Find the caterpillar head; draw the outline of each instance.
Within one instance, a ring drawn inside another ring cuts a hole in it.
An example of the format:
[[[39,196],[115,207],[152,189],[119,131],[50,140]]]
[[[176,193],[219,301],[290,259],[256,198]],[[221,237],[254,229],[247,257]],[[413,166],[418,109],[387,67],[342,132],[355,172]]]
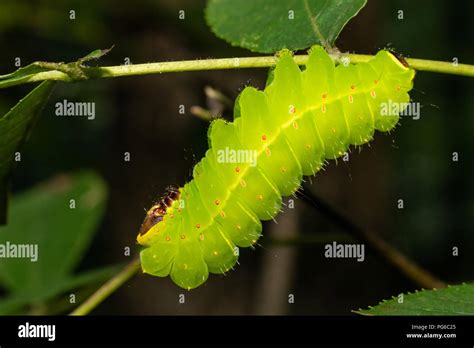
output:
[[[172,206],[173,202],[179,199],[180,195],[180,192],[178,188],[174,186],[168,186],[165,193],[158,202],[153,205],[147,212],[144,220],[140,228],[139,232],[139,236],[142,236],[158,223],[163,220],[163,218],[166,213],[168,208]]]

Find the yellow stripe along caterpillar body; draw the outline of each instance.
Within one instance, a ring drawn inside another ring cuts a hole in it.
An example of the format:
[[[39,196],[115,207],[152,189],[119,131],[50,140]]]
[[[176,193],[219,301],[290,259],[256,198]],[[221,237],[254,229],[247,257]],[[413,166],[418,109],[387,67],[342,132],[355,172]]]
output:
[[[336,65],[321,46],[311,48],[305,70],[300,70],[289,53],[282,54],[275,67],[273,79],[263,92],[247,86],[239,96],[233,123],[218,119],[210,125],[208,133],[210,147],[205,156],[194,168],[192,180],[179,189],[179,199],[171,201],[160,221],[138,236],[137,241],[145,247],[140,253],[143,272],[162,277],[169,275],[176,284],[186,289],[195,288],[206,281],[209,273],[224,273],[234,266],[238,258],[238,247],[249,247],[257,242],[262,230],[261,220],[273,219],[280,210],[283,196],[291,195],[300,187],[303,175],[312,175],[320,170],[325,160],[338,158],[352,145],[361,145],[371,140],[375,129],[385,132],[394,128],[399,121],[399,115],[381,115],[381,103],[407,103],[410,99],[408,92],[413,86],[414,70],[405,66],[391,53],[383,50],[367,63]],[[223,150],[234,155],[223,157]]]

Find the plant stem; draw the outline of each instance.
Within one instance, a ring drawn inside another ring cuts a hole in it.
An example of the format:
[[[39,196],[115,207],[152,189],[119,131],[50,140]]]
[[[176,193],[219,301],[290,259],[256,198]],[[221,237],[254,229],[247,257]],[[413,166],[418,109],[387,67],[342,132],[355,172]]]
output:
[[[230,58],[178,61],[151,63],[145,64],[127,65],[103,67],[91,68],[85,68],[86,74],[91,78],[117,77],[137,75],[156,74],[171,72],[218,70],[242,68],[258,68],[274,66],[277,62],[278,58],[274,56],[264,56],[262,57],[252,57]],[[418,59],[407,59],[408,64],[416,70],[428,71],[441,73],[461,75],[474,77],[474,65],[459,64],[455,65],[451,62],[446,62]],[[374,57],[370,55],[349,54],[348,56],[353,63],[366,62]],[[305,65],[308,59],[308,55],[295,55],[294,58],[298,65]]]
[[[219,70],[243,68],[262,68],[274,66],[279,59],[275,56],[262,56],[258,57],[249,57],[194,60],[162,62],[114,66],[96,67],[81,67],[82,78],[73,78],[65,71],[54,70],[52,67],[59,65],[55,63],[51,63],[39,62],[35,64],[44,68],[51,67],[52,70],[40,72],[10,79],[8,75],[0,76],[0,88],[5,88],[15,85],[47,80],[53,80],[67,82],[74,82],[83,79],[91,79],[158,74],[169,72],[202,71],[211,70]],[[451,62],[447,62],[419,59],[406,59],[409,65],[416,70],[467,76],[474,77],[474,65],[460,64],[455,64]],[[371,59],[372,55],[348,54],[347,57],[354,63],[365,62]],[[298,65],[305,65],[309,55],[295,55],[294,58]],[[335,60],[341,57],[331,56]]]
[[[134,258],[130,263],[125,266],[123,270],[110,279],[103,285],[90,297],[73,311],[69,314],[72,316],[77,316],[86,315],[89,313],[109,296],[122,285],[134,275],[140,268],[140,262],[138,258]]]
[[[455,64],[451,62],[446,62],[430,60],[419,59],[411,58],[413,59],[406,59],[410,66],[419,71],[426,71],[431,72],[448,74],[465,76],[474,77],[474,65],[462,64]]]

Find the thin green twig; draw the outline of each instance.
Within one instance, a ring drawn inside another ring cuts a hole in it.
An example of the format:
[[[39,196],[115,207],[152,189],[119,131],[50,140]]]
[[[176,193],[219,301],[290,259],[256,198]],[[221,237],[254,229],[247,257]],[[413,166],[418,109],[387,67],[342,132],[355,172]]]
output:
[[[276,65],[278,58],[275,56],[264,56],[260,57],[252,57],[230,58],[195,60],[162,62],[132,65],[127,65],[89,68],[85,68],[86,74],[92,78],[116,77],[138,75],[157,74],[169,72],[197,71],[214,70],[220,70],[242,68],[257,68],[270,67]],[[406,59],[409,65],[416,70],[427,71],[441,73],[461,75],[474,77],[474,65],[460,64],[455,64],[452,62],[447,62],[419,59]],[[374,57],[370,55],[350,54],[346,56],[354,63],[366,62]],[[308,59],[308,55],[295,55],[294,58],[298,65],[305,65]]]
[[[35,63],[38,67],[53,69],[48,71],[43,71],[24,76],[20,76],[10,79],[8,75],[0,76],[0,88],[5,88],[15,85],[47,80],[53,80],[67,82],[73,82],[81,80],[104,78],[110,78],[128,76],[135,76],[173,72],[219,70],[245,68],[261,68],[274,66],[278,59],[276,56],[262,56],[258,57],[245,57],[193,60],[162,62],[114,66],[96,67],[80,67],[80,74],[76,72],[73,77],[68,71],[74,71],[63,68],[67,65],[56,63],[47,63],[43,62]],[[448,62],[419,59],[406,59],[409,65],[416,70],[458,75],[474,77],[474,65],[462,64],[456,64],[453,62]],[[365,62],[369,60],[374,56],[368,55],[352,54],[342,55],[349,58],[352,63]],[[297,64],[301,65],[305,65],[309,55],[295,55],[294,58]],[[331,55],[334,60],[341,58],[337,55]],[[60,70],[54,70],[55,67]]]
[[[103,285],[90,297],[80,305],[76,309],[69,314],[72,316],[79,316],[86,315],[89,313],[135,274],[140,268],[140,262],[138,258],[135,258],[121,271],[109,280]]]

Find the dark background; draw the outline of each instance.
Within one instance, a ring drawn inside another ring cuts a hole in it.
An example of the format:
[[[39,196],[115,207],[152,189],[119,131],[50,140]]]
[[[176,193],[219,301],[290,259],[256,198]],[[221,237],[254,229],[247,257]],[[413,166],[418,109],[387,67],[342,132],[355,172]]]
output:
[[[136,254],[135,237],[146,210],[170,183],[182,184],[189,179],[192,167],[207,150],[206,122],[190,115],[191,105],[209,106],[203,88],[209,86],[219,89],[233,100],[247,84],[264,88],[267,69],[237,70],[175,73],[110,79],[58,85],[23,153],[23,159],[13,176],[13,191],[20,191],[59,173],[87,168],[96,170],[107,181],[110,192],[107,213],[81,268],[87,269],[124,261],[123,248],[129,245]],[[422,104],[420,121],[402,117],[401,126],[390,134],[377,134],[375,141],[361,151],[352,151],[349,162],[332,163],[312,180],[312,191],[364,228],[378,233],[404,253],[448,283],[474,280],[474,249],[473,149],[474,79],[466,77],[418,72],[411,98]],[[343,314],[419,287],[372,253],[367,253],[365,262],[324,258],[324,242],[351,238],[316,210],[297,200],[295,209],[279,216],[279,225],[266,224],[259,248],[241,250],[240,265],[225,276],[213,276],[200,288],[187,293],[169,280],[140,275],[121,288],[93,313],[106,314]],[[237,57],[255,54],[232,46],[214,36],[203,19],[204,1],[33,1],[3,0],[0,4],[0,74],[13,72],[15,57],[20,57],[24,66],[36,60],[73,61],[97,48],[116,47],[99,62],[103,65],[120,65],[127,56],[133,63],[217,57]],[[474,63],[473,50],[474,35],[472,27],[474,3],[470,1],[369,1],[368,5],[346,26],[336,44],[343,51],[372,54],[389,45],[408,57],[451,61],[456,56],[460,63]],[[96,120],[59,118],[54,115],[54,103],[64,100],[96,102]],[[0,110],[3,114],[33,87],[29,85],[2,90],[0,96]],[[297,237],[304,234],[321,237],[321,242],[293,246],[276,246],[269,242],[270,237]],[[186,293],[186,304],[178,304],[179,293]],[[123,162],[123,154],[131,152],[131,162]],[[295,304],[287,304],[287,295],[295,295]],[[397,209],[397,199],[404,199],[404,209]],[[76,10],[76,20],[69,20],[70,9]],[[178,10],[185,10],[185,21],[178,18]],[[179,105],[185,105],[186,115],[178,114]],[[459,162],[452,162],[452,152],[459,153]],[[459,247],[459,257],[452,256],[453,246]],[[398,10],[403,10],[404,20],[398,20]],[[232,117],[227,109],[223,116]]]

